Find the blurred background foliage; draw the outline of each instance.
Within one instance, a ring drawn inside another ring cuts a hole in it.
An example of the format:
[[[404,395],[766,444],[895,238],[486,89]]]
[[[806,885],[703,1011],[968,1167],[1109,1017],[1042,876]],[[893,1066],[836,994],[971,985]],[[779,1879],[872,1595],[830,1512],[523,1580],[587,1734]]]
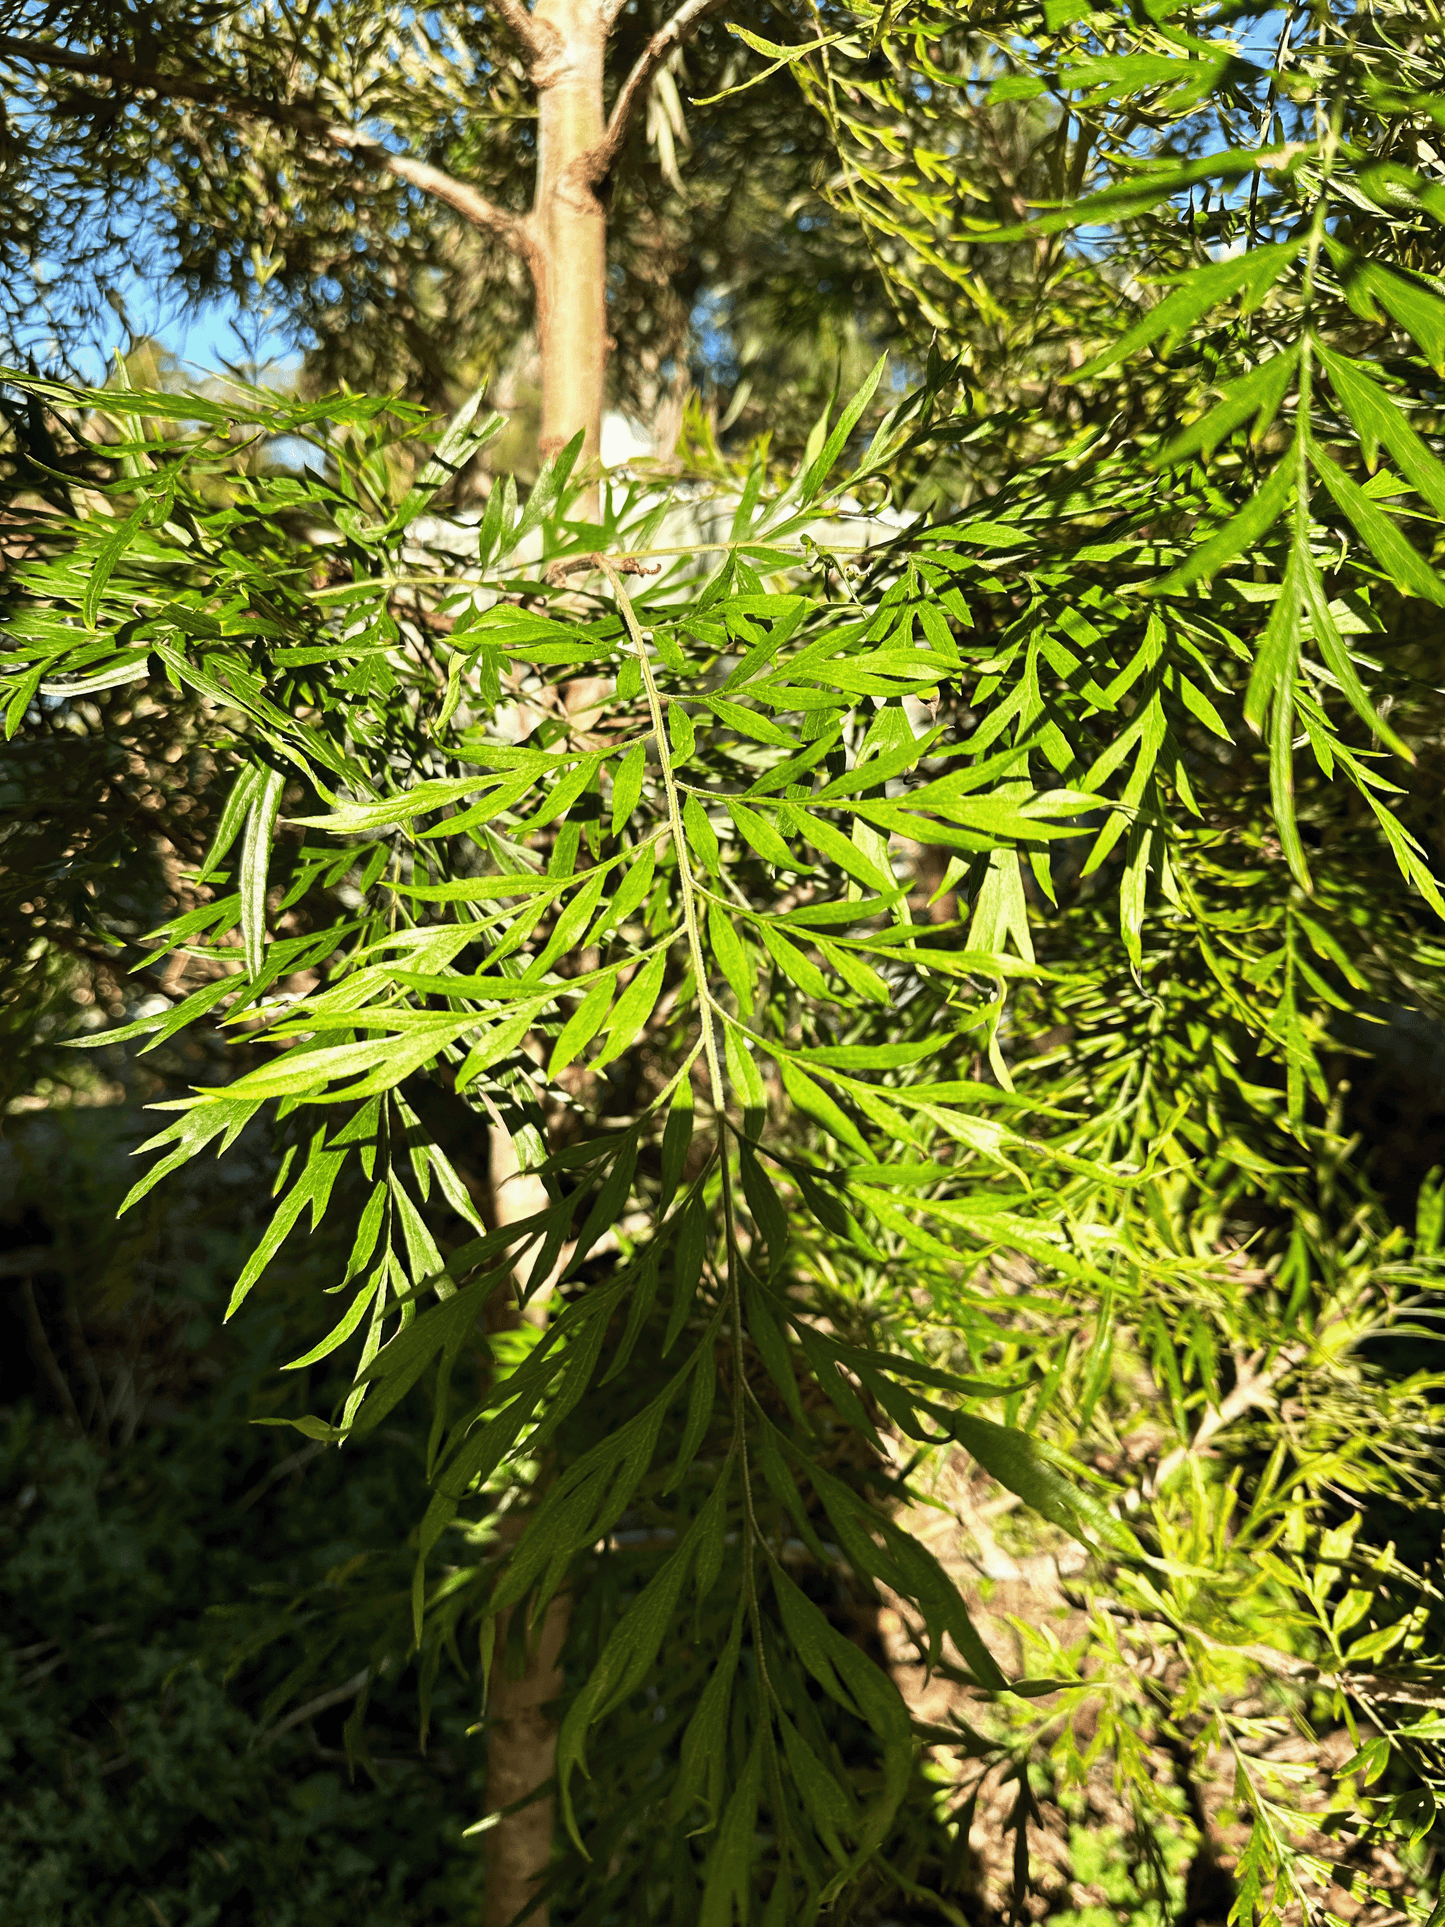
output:
[[[301,1657],[308,1627],[364,1568],[374,1617],[407,1588],[403,1545],[421,1484],[414,1451],[405,1434],[379,1438],[353,1463],[287,1445],[252,1421],[290,1407],[275,1377],[314,1254],[303,1252],[277,1295],[222,1332],[219,1317],[268,1190],[265,1146],[117,1237],[113,1220],[137,1134],[134,1112],[117,1103],[12,1113],[0,1153],[0,1269],[5,1277],[3,1414],[0,1425],[0,1919],[59,1927],[135,1922],[448,1923],[464,1918],[477,1881],[477,1848],[461,1836],[482,1772],[473,1696],[452,1678],[438,1685],[433,1746],[418,1753],[414,1681],[377,1680],[369,1706],[370,1770],[353,1778],[341,1732],[354,1700],[310,1686],[297,1721],[270,1709]],[[349,1659],[367,1661],[367,1627],[348,1622]]]

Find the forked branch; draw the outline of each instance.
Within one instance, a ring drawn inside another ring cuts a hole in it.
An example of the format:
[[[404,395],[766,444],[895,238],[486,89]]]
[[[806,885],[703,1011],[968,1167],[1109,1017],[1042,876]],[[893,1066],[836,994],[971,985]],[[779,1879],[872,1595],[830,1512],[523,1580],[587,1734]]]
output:
[[[530,263],[536,249],[522,219],[501,209],[469,185],[430,165],[392,152],[376,139],[340,125],[327,125],[322,132],[331,146],[352,152],[447,205],[480,231],[492,233],[515,253]]]
[[[560,37],[550,23],[538,19],[521,0],[491,0],[496,12],[526,52],[530,62],[544,64],[554,59],[563,51]]]
[[[1302,1363],[1307,1353],[1301,1345],[1285,1345],[1266,1366],[1262,1353],[1241,1362],[1235,1386],[1217,1405],[1207,1408],[1191,1441],[1174,1447],[1160,1462],[1147,1486],[1150,1497],[1158,1494],[1187,1459],[1204,1455],[1214,1437],[1250,1410],[1271,1406],[1278,1384]]]
[[[720,10],[725,0],[687,0],[649,42],[626,79],[616,99],[602,141],[585,157],[588,179],[595,182],[604,178],[615,162],[634,114],[646,99],[652,80],[677,47],[685,43],[705,18]],[[604,14],[609,26],[621,11],[621,3]]]

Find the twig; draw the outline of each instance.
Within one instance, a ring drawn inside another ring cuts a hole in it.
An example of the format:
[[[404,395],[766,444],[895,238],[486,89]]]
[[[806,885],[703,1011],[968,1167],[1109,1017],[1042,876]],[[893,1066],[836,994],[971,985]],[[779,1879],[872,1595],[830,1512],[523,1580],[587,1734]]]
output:
[[[317,1696],[294,1711],[262,1735],[255,1743],[257,1749],[267,1746],[287,1732],[318,1714],[357,1696],[372,1677],[371,1667],[362,1669],[343,1685]]]
[[[632,555],[606,559],[595,553],[587,554],[555,561],[545,570],[544,579],[553,586],[560,586],[571,575],[595,570],[619,575],[642,576],[657,575],[661,570],[661,563],[648,564]]]
[[[624,83],[616,99],[602,141],[576,164],[590,183],[604,178],[616,160],[633,114],[645,98],[653,78],[672,53],[706,17],[720,9],[724,0],[687,0],[649,42]]]
[[[269,1471],[237,1501],[237,1509],[243,1511],[250,1508],[272,1484],[294,1470],[299,1470],[325,1449],[325,1441],[315,1441],[293,1453]]]
[[[74,1430],[80,1435],[84,1432],[83,1421],[68,1383],[58,1364],[44,1329],[35,1296],[32,1277],[28,1275],[21,1280],[21,1292],[30,1340],[44,1374],[55,1391]]]
[[[537,248],[524,222],[491,202],[474,188],[433,166],[392,152],[372,137],[350,128],[330,123],[308,130],[337,148],[353,152],[444,203],[463,216],[473,227],[493,234],[530,266],[536,265]]]
[[[0,1253],[0,1278],[22,1278],[39,1271],[43,1272],[52,1268],[55,1260],[55,1247],[45,1245],[36,1245]]]
[[[1411,1681],[1384,1675],[1325,1671],[1316,1663],[1281,1653],[1268,1647],[1252,1644],[1237,1645],[1213,1638],[1191,1624],[1186,1634],[1214,1652],[1236,1656],[1253,1662],[1273,1677],[1296,1684],[1341,1690],[1364,1700],[1432,1708],[1445,1708],[1445,1681]]]
[[[290,129],[320,143],[355,154],[448,205],[476,228],[492,233],[532,266],[537,249],[520,218],[496,206],[471,186],[430,165],[393,152],[373,136],[332,122],[314,104],[266,101],[236,93],[223,83],[137,66],[130,62],[78,53],[51,43],[0,36],[0,57],[38,68],[55,68],[168,98],[211,106],[243,118],[259,120]]]
[[[1234,1389],[1217,1405],[1206,1411],[1192,1440],[1176,1447],[1161,1460],[1146,1488],[1149,1496],[1157,1495],[1177,1470],[1191,1457],[1201,1455],[1218,1433],[1253,1408],[1269,1406],[1278,1383],[1302,1362],[1307,1354],[1303,1345],[1283,1347],[1270,1365],[1260,1370],[1263,1353],[1257,1353],[1243,1365]]]
[[[79,1361],[90,1390],[90,1405],[83,1422],[88,1432],[93,1419],[98,1415],[104,1420],[106,1401],[104,1389],[96,1363],[85,1336],[83,1325],[72,1294],[68,1289],[65,1294],[64,1305],[68,1339],[73,1357]]]

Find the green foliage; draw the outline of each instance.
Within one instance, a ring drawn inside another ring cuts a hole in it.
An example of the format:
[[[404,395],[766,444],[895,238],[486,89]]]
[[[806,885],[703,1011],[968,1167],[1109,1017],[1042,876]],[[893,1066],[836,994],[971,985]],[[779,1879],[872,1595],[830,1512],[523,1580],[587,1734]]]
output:
[[[371,1692],[369,1773],[349,1774],[340,1731],[353,1699],[333,1690],[368,1661],[368,1625],[349,1600],[344,1575],[364,1571],[383,1614],[406,1592],[401,1552],[422,1470],[403,1439],[373,1443],[359,1464],[317,1454],[301,1462],[280,1435],[250,1423],[278,1405],[276,1375],[298,1299],[325,1283],[325,1245],[312,1247],[283,1295],[252,1307],[217,1338],[252,1166],[220,1189],[176,1196],[137,1254],[153,1288],[112,1278],[100,1289],[86,1233],[110,1245],[128,1148],[114,1112],[76,1111],[12,1123],[2,1162],[6,1215],[26,1208],[33,1236],[51,1234],[36,1293],[49,1306],[63,1277],[94,1340],[109,1296],[137,1350],[113,1374],[96,1344],[116,1425],[94,1418],[85,1439],[22,1401],[0,1415],[0,1918],[52,1927],[161,1918],[174,1924],[206,1921],[448,1923],[463,1917],[476,1883],[477,1848],[461,1836],[482,1763],[473,1696],[459,1680],[439,1682],[430,1758],[417,1753],[414,1683],[398,1672]],[[328,1702],[294,1725],[268,1707],[278,1690]],[[123,1442],[126,1384],[142,1399],[141,1431]]]
[[[1311,15],[1309,42],[1247,57],[1224,18],[1016,12],[991,29],[905,6],[796,45],[749,43],[798,79],[845,159],[837,194],[875,237],[881,281],[946,339],[864,449],[869,382],[780,483],[758,458],[673,501],[614,483],[597,524],[572,519],[569,448],[522,502],[500,483],[472,523],[438,521],[426,496],[489,432],[466,414],[410,495],[388,449],[418,418],[345,396],[301,407],[66,392],[17,376],[91,461],[66,504],[28,497],[10,665],[16,733],[122,677],[167,683],[203,709],[228,776],[208,855],[147,941],[176,1005],[136,1026],[217,1025],[248,1040],[240,1073],[173,1100],[132,1198],[266,1114],[282,1133],[276,1208],[232,1294],[241,1307],[302,1223],[344,1225],[331,1311],[295,1363],[346,1362],[348,1388],[301,1429],[350,1451],[429,1397],[428,1504],[417,1533],[412,1635],[426,1678],[570,1589],[579,1609],[557,1774],[567,1832],[551,1887],[582,1919],[810,1920],[872,1878],[913,1880],[896,1848],[923,1743],[951,1764],[960,1832],[989,1776],[1018,1787],[1010,1828],[1026,1852],[1032,1764],[1077,1788],[1109,1756],[1141,1839],[1180,1831],[1160,1759],[1225,1760],[1242,1824],[1234,1918],[1281,1921],[1328,1885],[1325,1823],[1420,1847],[1432,1835],[1439,1758],[1438,1187],[1357,1156],[1345,1105],[1362,1032],[1402,1009],[1437,1018],[1442,468],[1437,389],[1445,299],[1426,267],[1439,186],[1388,156],[1435,125],[1404,15]],[[907,1511],[964,1464],[1031,1512],[1037,1545],[1069,1565],[1070,1639],[1038,1621],[1009,1661]],[[941,1724],[915,1722],[892,1674],[839,1629],[841,1587],[889,1601],[957,1697]],[[1354,1729],[1361,1745],[1312,1808],[1264,1749],[1272,1720]],[[455,1369],[477,1326],[555,1291],[553,1319],[526,1354],[464,1393]],[[962,178],[982,86],[1028,152],[1007,211]],[[482,1133],[510,1139],[535,1206],[482,1219]],[[236,428],[311,441],[305,474],[236,473]],[[842,519],[890,493],[932,508],[915,526]]]

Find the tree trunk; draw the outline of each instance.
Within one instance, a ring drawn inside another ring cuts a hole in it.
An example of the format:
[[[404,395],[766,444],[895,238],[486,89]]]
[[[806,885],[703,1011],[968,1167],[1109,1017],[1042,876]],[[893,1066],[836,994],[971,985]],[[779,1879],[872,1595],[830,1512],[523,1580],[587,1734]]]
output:
[[[533,69],[538,89],[538,154],[534,208],[528,222],[541,358],[542,410],[540,453],[548,457],[583,431],[580,466],[596,468],[599,454],[608,340],[606,320],[606,214],[582,164],[604,136],[603,65],[607,32],[599,0],[538,0],[532,18],[556,36],[556,49]],[[505,1676],[505,1624],[499,1625],[489,1704],[487,1808],[495,1812],[536,1792],[554,1773],[557,1729],[550,1707],[563,1688],[560,1658],[569,1619],[566,1595],[555,1597],[531,1637],[521,1677]],[[530,1905],[549,1867],[555,1804],[549,1792],[486,1833],[484,1927],[506,1927]],[[496,1223],[511,1222],[545,1206],[541,1181],[519,1170],[511,1144],[494,1128],[491,1179]],[[593,483],[578,504],[584,519],[596,519],[599,497]],[[545,1286],[525,1315],[541,1323],[550,1289]],[[544,1906],[528,1916],[532,1927],[548,1927]]]
[[[533,18],[558,36],[559,49],[539,77],[536,197],[529,224],[536,251],[534,270],[542,370],[541,450],[545,457],[566,444],[580,429],[584,434],[581,462],[588,465],[598,460],[608,342],[606,319],[606,214],[581,162],[604,137],[603,64],[607,33],[598,0],[539,0]]]
[[[552,1599],[538,1628],[532,1629],[523,1670],[518,1678],[506,1677],[507,1615],[498,1623],[488,1707],[489,1725],[487,1784],[487,1810],[495,1812],[529,1797],[554,1776],[558,1728],[551,1706],[564,1686],[560,1658],[570,1618],[565,1593]],[[555,1800],[550,1790],[501,1821],[484,1836],[484,1927],[508,1927],[531,1903],[549,1868],[555,1819]],[[547,1927],[549,1911],[545,1904],[528,1916],[528,1927]]]
[[[560,1659],[570,1617],[566,1592],[555,1595],[529,1640],[525,1664],[518,1678],[509,1678],[505,1669],[508,1617],[498,1623],[488,1704],[487,1810],[493,1813],[528,1797],[553,1777],[558,1729],[551,1708],[564,1687]],[[507,1927],[531,1902],[549,1866],[556,1805],[550,1791],[494,1826],[484,1837],[484,1927]],[[548,1196],[540,1178],[520,1168],[511,1139],[495,1123],[490,1132],[490,1187],[494,1223],[517,1222],[546,1208]],[[560,1254],[550,1279],[542,1281],[523,1312],[509,1308],[509,1322],[544,1324],[553,1281],[572,1254],[570,1243]],[[529,1916],[529,1927],[547,1927],[548,1910],[544,1905]],[[512,1512],[504,1523],[520,1529],[523,1520]]]

